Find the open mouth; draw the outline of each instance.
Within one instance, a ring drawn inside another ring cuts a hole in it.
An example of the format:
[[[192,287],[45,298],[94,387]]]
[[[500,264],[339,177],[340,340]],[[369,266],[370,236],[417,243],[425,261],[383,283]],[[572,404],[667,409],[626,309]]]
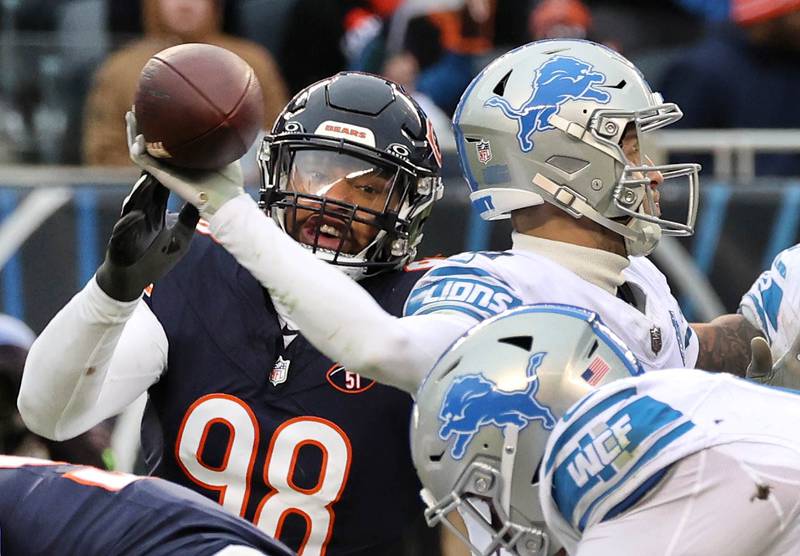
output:
[[[349,231],[347,225],[342,220],[328,216],[311,215],[301,226],[299,236],[299,241],[304,244],[332,251],[337,251],[346,252],[349,236]]]

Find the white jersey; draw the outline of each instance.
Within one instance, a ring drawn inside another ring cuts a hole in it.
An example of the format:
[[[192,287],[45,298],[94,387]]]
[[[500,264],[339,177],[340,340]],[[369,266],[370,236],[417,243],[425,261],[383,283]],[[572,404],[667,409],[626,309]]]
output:
[[[548,526],[569,551],[573,552],[586,529],[617,516],[637,502],[662,478],[672,463],[707,448],[737,442],[752,442],[784,446],[800,451],[800,429],[789,424],[800,422],[800,399],[798,393],[763,386],[723,373],[713,374],[695,370],[675,369],[615,381],[599,388],[573,405],[556,425],[548,440],[542,466],[540,500]]]
[[[789,348],[800,331],[800,246],[794,246],[778,254],[773,261],[772,266],[761,274],[741,300],[740,309],[744,316],[755,326],[761,330],[770,343],[773,359],[777,361]]]
[[[597,313],[608,327],[613,330],[633,352],[646,370],[694,366],[698,356],[699,346],[697,337],[689,326],[671,292],[664,276],[650,261],[643,257],[630,257],[630,264],[623,273],[636,298],[638,309],[605,290],[581,278],[571,271],[551,260],[529,250],[514,249],[501,252],[468,252],[448,258],[430,271],[419,281],[406,301],[405,315],[424,315],[441,311],[458,312],[479,321],[517,306],[538,303],[556,303],[578,306]]]

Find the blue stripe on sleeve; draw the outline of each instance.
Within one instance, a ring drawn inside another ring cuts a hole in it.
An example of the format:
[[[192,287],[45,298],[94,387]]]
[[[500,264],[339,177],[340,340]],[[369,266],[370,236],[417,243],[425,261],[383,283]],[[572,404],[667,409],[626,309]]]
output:
[[[768,288],[761,290],[761,298],[763,301],[763,308],[767,318],[772,325],[773,330],[777,331],[778,325],[778,316],[783,296],[783,291],[779,285],[773,280]]]
[[[762,331],[767,336],[767,340],[771,343],[772,342],[766,315],[765,314],[760,301],[755,295],[751,293],[746,293],[747,296],[751,301],[759,319],[761,323],[761,327]]]
[[[579,446],[571,452],[553,472],[553,497],[558,508],[567,519],[574,523],[574,511],[581,500],[599,481],[610,482],[634,458],[633,470],[637,468],[649,458],[654,456],[661,450],[652,451],[659,446],[665,446],[661,437],[643,457],[637,458],[637,449],[646,441],[683,416],[681,412],[649,396],[643,396],[627,404],[609,418],[596,421],[589,432],[579,439]],[[615,428],[623,430],[624,445],[612,432]],[[595,500],[581,519],[585,520],[591,508],[610,491],[606,491],[604,495]],[[586,412],[598,415],[593,408]],[[663,438],[671,438],[668,432]]]
[[[601,520],[601,522],[612,519],[633,506],[640,500],[663,479],[671,465],[657,471],[636,488],[632,493],[612,508]]]
[[[678,426],[655,442],[650,448],[635,464],[624,476],[618,485],[622,485],[634,473],[645,464],[654,458],[669,445],[694,427],[694,423],[687,421]],[[605,494],[594,501],[588,508],[582,517],[578,525],[578,530],[583,531],[587,520],[593,509],[613,491],[609,490]]]
[[[632,396],[636,395],[637,391],[635,387],[631,387],[620,391],[599,402],[578,419],[570,425],[560,434],[558,439],[554,444],[547,462],[545,466],[545,473],[548,473],[552,467],[556,457],[563,447],[579,431],[591,420],[596,416],[616,404]],[[572,412],[565,414],[562,418],[563,421],[568,421],[581,406],[582,403],[572,410]]]

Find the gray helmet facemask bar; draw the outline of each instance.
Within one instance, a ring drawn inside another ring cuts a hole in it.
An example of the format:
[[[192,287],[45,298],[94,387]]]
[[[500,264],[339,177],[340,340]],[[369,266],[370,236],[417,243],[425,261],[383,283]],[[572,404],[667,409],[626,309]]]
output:
[[[516,452],[516,438],[510,438],[506,430],[507,459],[505,452],[500,465],[500,469],[477,460],[467,466],[452,491],[440,500],[436,500],[428,489],[422,489],[421,496],[427,507],[424,514],[429,526],[443,525],[469,547],[472,553],[477,556],[492,556],[501,548],[505,549],[521,556],[545,556],[549,550],[549,536],[542,527],[523,527],[510,520],[510,482],[503,479],[504,474],[511,476],[510,472]],[[491,540],[488,545],[481,548],[475,545],[448,517],[453,511],[457,511],[463,516],[469,516],[472,523],[478,525]]]
[[[653,107],[635,111],[627,111],[599,108],[593,112],[588,129],[575,122],[570,121],[556,114],[549,117],[549,123],[569,136],[581,141],[614,158],[624,165],[622,173],[613,193],[614,206],[620,211],[634,219],[658,225],[663,235],[680,236],[689,236],[693,234],[696,220],[699,192],[699,164],[692,163],[652,165],[631,165],[619,144],[607,138],[599,131],[609,126],[612,131],[608,136],[614,137],[626,122],[634,122],[639,138],[643,134],[666,126],[680,119],[683,114],[675,103],[663,103]],[[655,202],[648,173],[659,172],[665,182],[679,178],[688,178],[688,207],[686,216],[683,222],[661,218],[643,210],[645,206],[654,206]],[[630,240],[635,240],[644,233],[641,226],[625,225],[603,216],[585,201],[572,203],[573,215],[582,214]],[[563,205],[552,186],[565,189],[548,180],[544,183],[536,177],[532,181],[556,199],[558,205]],[[660,100],[660,95],[653,94],[654,98]]]

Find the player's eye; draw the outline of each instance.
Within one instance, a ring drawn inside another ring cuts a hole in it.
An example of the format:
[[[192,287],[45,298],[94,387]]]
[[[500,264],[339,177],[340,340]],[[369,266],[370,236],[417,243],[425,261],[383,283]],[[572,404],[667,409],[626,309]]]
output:
[[[381,191],[378,187],[368,183],[362,184],[355,184],[355,188],[360,191],[366,194],[371,195],[375,195],[381,192]]]

